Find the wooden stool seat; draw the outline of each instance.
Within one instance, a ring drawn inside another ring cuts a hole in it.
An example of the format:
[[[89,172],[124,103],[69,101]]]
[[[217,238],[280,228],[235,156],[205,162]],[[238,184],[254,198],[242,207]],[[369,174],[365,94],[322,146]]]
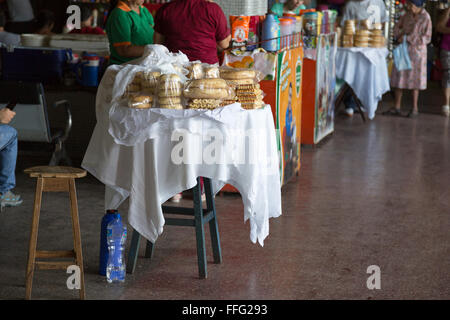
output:
[[[78,168],[51,166],[40,166],[27,169],[23,171],[28,174],[33,178],[37,178],[37,182],[35,194],[34,206],[29,246],[28,261],[26,275],[26,299],[31,299],[32,283],[35,268],[42,269],[62,269],[66,270],[70,265],[77,265],[80,269],[80,298],[85,299],[84,277],[81,238],[75,182],[75,178],[81,178],[86,176],[86,171]],[[54,251],[36,251],[42,195],[43,192],[68,192],[70,200],[74,246],[74,250]],[[64,261],[36,261],[37,258],[42,259],[47,259],[64,258]],[[69,262],[66,258],[70,258]]]
[[[81,178],[86,176],[86,171],[82,169],[70,167],[56,166],[39,166],[35,167],[29,168],[23,171],[28,174],[33,178],[35,177],[52,178]]]

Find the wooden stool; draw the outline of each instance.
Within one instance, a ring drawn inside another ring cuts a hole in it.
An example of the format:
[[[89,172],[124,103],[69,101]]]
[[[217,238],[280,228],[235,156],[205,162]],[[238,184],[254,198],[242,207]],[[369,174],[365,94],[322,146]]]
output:
[[[207,178],[203,178],[206,200],[206,211],[202,206],[200,181],[198,177],[197,184],[193,189],[193,196],[194,208],[162,206],[163,214],[170,214],[190,216],[194,218],[165,218],[166,225],[177,226],[187,226],[194,227],[196,233],[197,253],[199,277],[203,279],[207,278],[207,268],[204,225],[209,222],[211,240],[213,252],[214,263],[221,264],[222,258],[219,233],[215,207],[214,196],[212,190],[212,186],[211,179]],[[128,273],[133,273],[135,269],[140,245],[141,236],[135,229],[132,238],[128,257],[127,270]],[[154,244],[147,240],[145,255],[146,258],[152,258],[154,249]]]
[[[78,168],[54,166],[41,166],[27,169],[24,172],[30,175],[31,178],[37,178],[31,232],[29,246],[28,262],[26,274],[26,299],[31,299],[32,284],[35,267],[39,269],[62,269],[67,270],[68,266],[76,264],[80,269],[80,299],[85,299],[84,277],[82,251],[80,230],[75,182],[75,178],[81,178],[86,176],[86,171]],[[42,192],[68,192],[70,197],[72,223],[74,246],[74,250],[62,251],[36,251],[41,204],[42,196]],[[70,261],[36,261],[37,258],[74,258]]]

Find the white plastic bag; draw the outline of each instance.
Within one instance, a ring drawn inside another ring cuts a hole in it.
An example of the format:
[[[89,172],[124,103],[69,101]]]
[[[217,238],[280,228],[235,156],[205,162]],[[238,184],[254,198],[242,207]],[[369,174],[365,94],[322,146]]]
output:
[[[393,54],[395,66],[398,71],[409,70],[413,69],[412,68],[411,63],[408,51],[408,45],[406,39],[406,34],[403,39],[403,42],[396,47],[393,51]]]

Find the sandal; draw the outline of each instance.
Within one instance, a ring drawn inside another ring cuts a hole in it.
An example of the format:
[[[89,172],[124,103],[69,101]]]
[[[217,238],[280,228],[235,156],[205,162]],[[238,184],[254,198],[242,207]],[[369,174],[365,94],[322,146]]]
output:
[[[410,111],[407,115],[406,117],[410,118],[414,118],[418,117],[419,113],[419,112]]]
[[[395,108],[392,108],[388,110],[383,112],[382,114],[384,115],[397,116],[401,116],[401,114],[400,110],[399,110]]]

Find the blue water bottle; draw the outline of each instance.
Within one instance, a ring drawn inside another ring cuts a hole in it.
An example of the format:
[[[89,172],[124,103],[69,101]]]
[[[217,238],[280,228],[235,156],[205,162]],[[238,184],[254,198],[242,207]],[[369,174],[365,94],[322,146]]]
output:
[[[262,43],[261,47],[265,49],[266,51],[271,52],[277,52],[280,48],[280,39],[281,33],[280,24],[279,20],[277,16],[273,14],[267,14],[266,18],[263,23],[262,30]],[[272,38],[274,40],[268,40]]]
[[[117,218],[121,221],[121,217],[117,210],[108,210],[102,219],[101,223],[100,244],[100,253],[99,274],[105,276],[106,276],[106,271],[108,259],[108,254],[107,231],[107,227],[110,222]]]
[[[110,222],[107,227],[108,255],[108,261],[107,265],[106,276],[108,283],[119,282],[124,282],[125,280],[126,271],[124,255],[125,243],[126,245],[127,230],[126,225],[118,218],[116,218]]]

